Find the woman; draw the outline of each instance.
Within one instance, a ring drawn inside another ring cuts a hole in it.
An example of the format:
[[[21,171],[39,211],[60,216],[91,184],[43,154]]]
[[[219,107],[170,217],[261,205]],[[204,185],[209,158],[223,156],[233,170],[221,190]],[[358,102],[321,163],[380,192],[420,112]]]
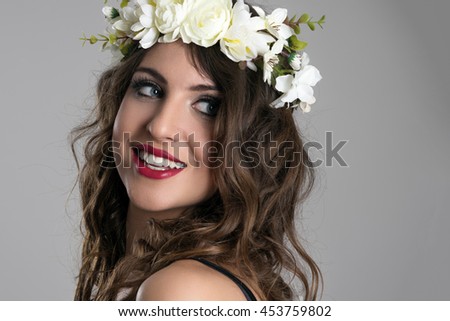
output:
[[[99,39],[90,37],[91,44],[101,40],[124,55],[123,60],[102,74],[97,87],[98,103],[88,122],[74,130],[73,146],[80,138],[87,137],[84,150],[85,163],[79,175],[84,224],[84,240],[81,266],[75,298],[79,300],[256,300],[290,300],[295,298],[291,282],[297,278],[302,282],[305,299],[315,299],[318,294],[320,270],[298,241],[295,228],[295,212],[311,190],[313,182],[312,167],[293,119],[293,108],[273,108],[297,105],[306,111],[314,100],[311,87],[320,79],[317,69],[308,65],[307,56],[295,53],[300,42],[294,32],[299,23],[320,24],[309,19],[286,22],[286,12],[279,8],[269,16],[257,7],[251,9],[241,1],[217,0],[158,1],[152,2],[139,0],[119,9],[105,7],[103,11],[112,27],[111,33]],[[287,49],[296,55],[286,55]],[[245,48],[238,47],[245,40]]]

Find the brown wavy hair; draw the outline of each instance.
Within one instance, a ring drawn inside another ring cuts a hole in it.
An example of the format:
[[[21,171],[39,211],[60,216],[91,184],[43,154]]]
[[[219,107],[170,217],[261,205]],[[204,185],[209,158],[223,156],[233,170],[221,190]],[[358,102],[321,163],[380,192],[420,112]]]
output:
[[[84,142],[84,164],[80,169],[78,179],[82,202],[84,239],[82,251],[82,260],[75,297],[76,300],[96,300],[135,299],[138,288],[147,277],[177,260],[201,256],[222,265],[233,264],[242,279],[252,287],[262,300],[291,300],[297,298],[291,286],[294,279],[300,280],[303,288],[302,295],[307,300],[317,300],[321,285],[321,274],[319,268],[300,243],[294,221],[303,202],[311,191],[314,180],[313,168],[294,120],[291,109],[273,109],[269,105],[276,97],[274,90],[264,82],[261,71],[255,72],[241,66],[225,57],[217,45],[209,48],[188,45],[193,63],[199,71],[212,79],[223,93],[223,100],[214,124],[214,139],[217,151],[215,155],[223,164],[211,170],[218,190],[210,199],[188,210],[176,219],[159,221],[150,220],[144,237],[137,241],[131,254],[125,255],[125,224],[129,199],[116,169],[113,165],[112,131],[115,118],[134,71],[142,60],[146,50],[139,49],[125,60],[103,73],[98,81],[97,92],[98,103],[87,121],[72,131],[72,149],[77,162],[76,144],[80,141]]]

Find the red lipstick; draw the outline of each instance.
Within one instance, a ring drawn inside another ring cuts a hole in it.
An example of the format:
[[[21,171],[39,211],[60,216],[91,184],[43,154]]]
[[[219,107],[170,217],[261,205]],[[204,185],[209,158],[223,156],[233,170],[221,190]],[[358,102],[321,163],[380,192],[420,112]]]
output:
[[[182,171],[187,165],[175,157],[167,152],[163,150],[159,149],[147,144],[140,144],[133,147],[133,151],[132,155],[135,166],[138,173],[146,177],[153,179],[163,179],[172,177],[176,175]],[[156,157],[164,158],[170,161],[183,164],[184,168],[173,168],[161,166],[156,166],[157,169],[151,168],[149,164],[148,164],[139,157],[141,151],[154,155]]]

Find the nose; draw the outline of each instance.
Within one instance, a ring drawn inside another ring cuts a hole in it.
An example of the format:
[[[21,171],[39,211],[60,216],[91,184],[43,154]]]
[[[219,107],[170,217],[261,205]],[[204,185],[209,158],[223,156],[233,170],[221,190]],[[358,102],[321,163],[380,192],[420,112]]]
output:
[[[166,98],[162,99],[160,104],[156,107],[155,111],[147,125],[147,130],[149,131],[152,138],[159,141],[165,141],[169,140],[174,141],[179,140],[181,135],[183,134],[183,120],[185,117],[183,112],[185,109],[186,102],[181,97],[173,96],[171,97],[167,96]]]

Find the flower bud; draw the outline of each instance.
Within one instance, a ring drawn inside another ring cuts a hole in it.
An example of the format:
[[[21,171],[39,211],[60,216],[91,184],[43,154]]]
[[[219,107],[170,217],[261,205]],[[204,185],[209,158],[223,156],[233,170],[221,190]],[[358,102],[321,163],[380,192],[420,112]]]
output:
[[[288,58],[289,65],[293,68],[293,70],[297,71],[301,69],[302,62],[301,55],[298,53],[291,53]]]
[[[109,6],[104,6],[106,7],[103,7],[102,11],[106,19],[110,21],[114,19],[120,15],[117,9]]]

